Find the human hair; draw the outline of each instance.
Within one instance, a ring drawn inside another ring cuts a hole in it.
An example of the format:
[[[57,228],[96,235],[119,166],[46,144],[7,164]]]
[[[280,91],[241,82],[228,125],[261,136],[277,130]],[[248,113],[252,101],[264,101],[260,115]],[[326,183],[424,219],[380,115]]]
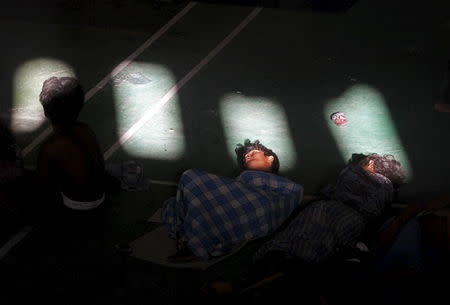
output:
[[[361,154],[353,154],[352,157],[349,161],[349,163],[361,166],[367,166],[372,159],[374,163],[374,168],[375,172],[380,174],[384,176],[390,180],[396,188],[405,183],[405,173],[401,166],[401,163],[395,159],[393,155],[389,154],[380,155],[376,153],[372,153],[367,155]]]
[[[235,149],[238,164],[241,170],[247,170],[246,166],[245,157],[246,154],[253,150],[258,150],[263,151],[265,156],[273,156],[273,160],[271,168],[271,172],[277,174],[279,169],[279,165],[280,165],[278,157],[274,152],[266,147],[262,144],[261,144],[259,140],[252,142],[248,139],[246,139],[243,145],[239,143]]]
[[[44,110],[46,116],[53,125],[70,126],[75,123],[82,108],[84,103],[84,92],[77,79],[70,77],[52,77],[44,81],[42,89],[39,98]]]

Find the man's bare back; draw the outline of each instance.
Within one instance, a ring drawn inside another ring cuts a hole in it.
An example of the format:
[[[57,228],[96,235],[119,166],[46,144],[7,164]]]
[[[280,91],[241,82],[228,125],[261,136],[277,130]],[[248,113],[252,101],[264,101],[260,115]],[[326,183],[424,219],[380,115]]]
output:
[[[92,201],[97,200],[103,196],[104,192],[104,163],[97,139],[94,133],[88,125],[77,122],[73,126],[63,129],[54,128],[54,132],[42,147],[38,162],[38,175],[48,181],[53,186],[57,188],[67,197],[76,201]]]

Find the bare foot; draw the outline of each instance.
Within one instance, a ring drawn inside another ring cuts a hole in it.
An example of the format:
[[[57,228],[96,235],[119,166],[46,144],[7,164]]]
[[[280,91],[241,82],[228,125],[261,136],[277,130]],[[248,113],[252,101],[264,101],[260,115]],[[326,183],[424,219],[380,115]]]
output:
[[[450,104],[446,104],[436,103],[434,106],[434,110],[441,112],[450,112]]]

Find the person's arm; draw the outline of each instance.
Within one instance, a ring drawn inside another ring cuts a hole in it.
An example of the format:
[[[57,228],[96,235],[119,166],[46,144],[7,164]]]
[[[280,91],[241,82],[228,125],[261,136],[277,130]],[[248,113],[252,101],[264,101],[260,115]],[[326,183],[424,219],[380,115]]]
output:
[[[91,136],[94,142],[95,147],[97,152],[98,158],[100,165],[102,171],[105,172],[105,162],[104,158],[99,142],[95,133],[90,127],[86,125],[89,130],[91,134]]]
[[[51,214],[50,210],[54,207],[53,202],[56,202],[57,189],[52,176],[52,155],[45,143],[44,144],[39,152],[36,168],[27,170],[25,174],[24,193],[24,201],[23,210],[25,218],[32,223],[40,222],[46,220],[47,216]]]
[[[366,217],[373,219],[381,215],[392,201],[394,192],[392,184],[388,179],[381,175],[374,176],[365,170],[358,166],[349,165],[342,170],[338,178],[335,186],[330,193],[331,199],[339,201],[351,207]]]
[[[369,185],[364,185],[358,181],[343,181],[336,187],[336,191],[333,196],[333,199],[338,200],[351,207],[367,217],[375,217],[380,216],[385,209],[390,200],[388,190],[380,186],[378,189],[372,189]]]
[[[51,194],[55,193],[57,182],[52,169],[56,161],[56,157],[54,151],[50,145],[44,144],[39,152],[36,171],[32,177],[34,188],[36,195],[40,196],[44,200]]]
[[[95,133],[92,128],[88,125],[84,123],[78,122],[79,126],[81,126],[88,135],[88,139],[89,143],[93,147],[95,151],[92,151],[92,153],[95,153],[97,159],[100,166],[100,168],[104,173],[105,171],[105,162],[103,154],[97,137]],[[82,145],[81,142],[80,145]]]
[[[53,160],[52,152],[48,145],[43,145],[43,146],[39,153],[38,158],[36,171],[35,176],[39,183],[48,183],[51,179],[51,164]]]

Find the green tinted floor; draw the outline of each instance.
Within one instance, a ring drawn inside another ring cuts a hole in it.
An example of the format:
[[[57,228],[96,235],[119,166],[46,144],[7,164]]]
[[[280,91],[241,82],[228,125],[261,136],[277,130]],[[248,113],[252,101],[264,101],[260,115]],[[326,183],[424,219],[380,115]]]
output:
[[[28,153],[29,145],[47,126],[37,99],[43,80],[54,75],[76,75],[91,94],[80,118],[94,127],[105,153],[116,143],[108,161],[136,159],[144,163],[147,175],[150,179],[173,181],[181,171],[194,167],[229,176],[236,174],[234,147],[246,138],[258,139],[280,155],[282,173],[304,185],[308,193],[312,193],[334,177],[353,153],[391,153],[402,162],[408,172],[409,183],[402,190],[403,197],[413,196],[417,193],[439,191],[448,186],[449,162],[445,161],[450,149],[446,139],[446,131],[450,130],[448,114],[433,111],[432,106],[439,97],[445,74],[449,46],[448,39],[449,30],[444,14],[436,8],[406,6],[403,2],[387,7],[385,2],[360,1],[349,10],[340,14],[263,9],[230,40],[224,44],[225,39],[255,8],[247,7],[210,5],[199,2],[161,36],[100,89],[91,90],[121,62],[131,54],[168,21],[176,12],[166,18],[141,30],[49,24],[8,20],[2,22],[1,32],[12,39],[2,51],[4,60],[1,88],[6,94],[2,102],[2,118],[9,121],[21,146],[27,153],[26,162],[33,165],[39,145]],[[349,122],[346,128],[335,126],[329,118],[330,113],[344,111]],[[205,58],[221,43],[223,47],[205,62]],[[125,133],[127,141],[118,142]]]

